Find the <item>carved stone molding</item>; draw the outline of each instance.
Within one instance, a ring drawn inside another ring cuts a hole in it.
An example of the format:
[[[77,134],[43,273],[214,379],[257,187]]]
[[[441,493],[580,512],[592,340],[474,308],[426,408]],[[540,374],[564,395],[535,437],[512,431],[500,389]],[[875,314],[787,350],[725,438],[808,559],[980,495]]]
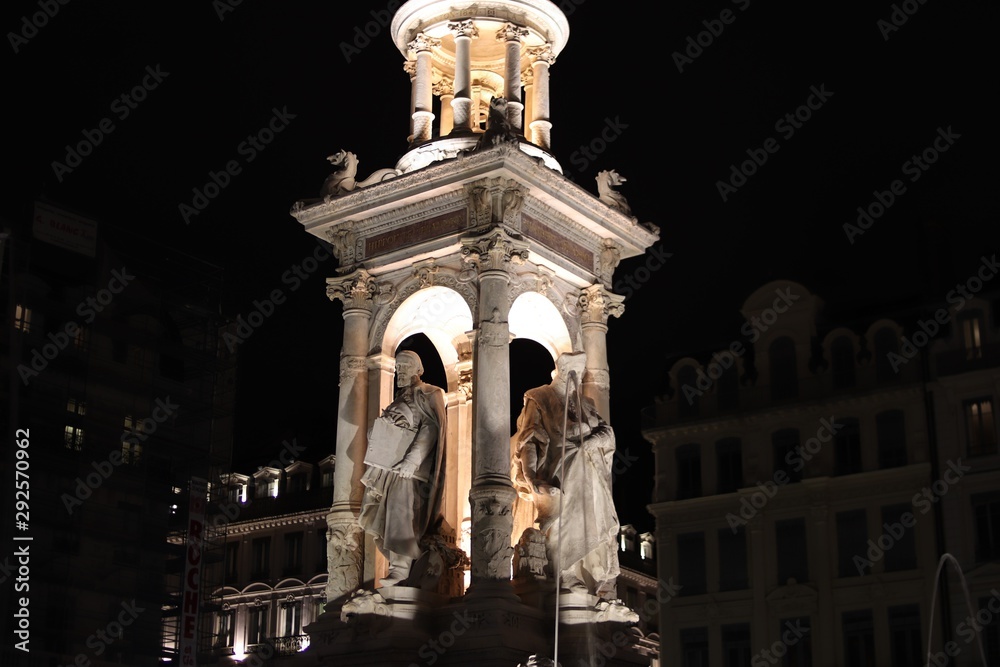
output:
[[[510,41],[519,41],[524,37],[528,36],[529,32],[526,28],[520,27],[512,23],[507,23],[496,32],[496,40],[501,42]]]
[[[406,60],[403,65],[403,69],[406,74],[412,79],[416,77],[416,60]]]
[[[448,23],[448,29],[453,33],[456,38],[461,37],[477,38],[479,36],[479,32],[473,20],[469,19]]]
[[[442,76],[437,82],[433,84],[432,89],[433,94],[437,96],[441,96],[454,95],[454,80],[449,77]]]
[[[332,601],[358,589],[361,585],[364,545],[364,531],[352,515],[339,515],[331,512],[327,517],[327,546],[328,576],[326,587],[326,599]]]
[[[367,358],[362,356],[356,356],[346,355],[341,357],[339,376],[339,386],[361,374],[367,372]]]
[[[621,259],[621,250],[617,243],[611,239],[604,239],[602,243],[602,247],[597,259],[598,259],[596,270],[598,276],[605,288],[611,289],[612,284],[613,274]]]
[[[520,231],[520,213],[523,208],[527,193],[527,189],[523,186],[513,179],[509,179],[502,193],[501,202],[502,220],[505,225],[517,231]]]
[[[527,53],[532,63],[537,62],[544,62],[551,66],[551,65],[555,63],[556,57],[554,52],[550,44],[547,43],[540,46],[527,48]]]
[[[471,573],[473,578],[494,581],[509,581],[511,575],[510,566],[513,549],[511,542],[513,523],[512,504],[516,495],[513,487],[491,487],[473,488],[470,492],[470,502],[472,509],[472,558]]]
[[[441,268],[436,265],[434,258],[420,262],[414,264],[413,276],[418,280],[419,285],[419,289],[431,287],[435,285],[435,276]]]
[[[327,279],[327,295],[330,300],[341,300],[344,304],[345,309],[364,309],[371,312],[374,306],[374,298],[379,292],[378,285],[374,277],[365,270],[362,269],[344,277]]]
[[[415,52],[428,51],[435,47],[440,46],[442,40],[432,37],[422,32],[417,34],[413,40],[407,44],[408,49]]]
[[[582,324],[606,324],[609,316],[620,317],[624,311],[624,296],[614,294],[610,292],[602,285],[592,285],[581,290],[575,304],[578,309]]]
[[[357,234],[354,229],[355,222],[348,220],[334,228],[328,229],[325,235],[333,247],[332,249],[335,256],[339,261],[342,266],[348,266],[355,263],[357,238]]]

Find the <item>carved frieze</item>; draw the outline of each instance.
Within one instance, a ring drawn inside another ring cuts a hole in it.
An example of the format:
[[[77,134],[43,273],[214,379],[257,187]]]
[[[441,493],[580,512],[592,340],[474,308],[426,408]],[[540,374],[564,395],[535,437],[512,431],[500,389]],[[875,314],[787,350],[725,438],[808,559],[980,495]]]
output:
[[[364,547],[364,532],[353,516],[338,516],[332,513],[327,518],[327,546],[328,576],[326,590],[326,600],[336,600],[361,587],[361,581]]]
[[[511,558],[514,550],[511,546],[511,537],[513,526],[512,504],[515,494],[513,488],[491,487],[470,490],[470,503],[472,507],[472,558],[471,573],[474,578],[498,581],[509,581]]]

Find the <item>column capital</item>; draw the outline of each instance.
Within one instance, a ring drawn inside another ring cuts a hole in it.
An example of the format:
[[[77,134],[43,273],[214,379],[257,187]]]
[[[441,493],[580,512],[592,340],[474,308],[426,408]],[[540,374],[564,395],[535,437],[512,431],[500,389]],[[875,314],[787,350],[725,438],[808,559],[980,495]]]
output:
[[[529,86],[533,85],[534,81],[534,74],[533,69],[529,67],[521,72],[521,81],[524,86]]]
[[[581,290],[575,304],[579,310],[582,325],[599,324],[606,325],[608,320],[609,316],[620,317],[624,311],[624,296],[614,294],[607,290],[603,285],[595,284]]]
[[[522,38],[527,36],[529,32],[527,29],[508,22],[496,32],[496,41],[509,42],[513,41],[520,42]]]
[[[487,271],[497,271],[510,272],[513,265],[523,264],[528,258],[529,254],[528,246],[526,242],[515,239],[504,232],[498,230],[487,236],[471,239],[463,240],[462,251],[463,261],[471,266],[480,273]]]
[[[448,29],[453,33],[456,38],[461,37],[476,38],[480,35],[478,29],[472,19],[467,19],[454,22],[448,22]]]
[[[416,77],[417,63],[415,59],[404,61],[403,65],[403,69],[406,74],[412,79]]]
[[[454,95],[454,80],[449,77],[442,76],[437,83],[434,83],[432,89],[434,95],[441,96]]]
[[[362,268],[346,276],[338,278],[327,278],[327,295],[330,300],[342,300],[345,310],[356,309],[362,309],[371,312],[376,304],[376,298],[381,296],[384,291],[380,289],[374,277]]]
[[[408,43],[408,49],[417,53],[429,51],[434,47],[440,46],[441,43],[440,39],[431,37],[425,33],[422,32],[417,34],[413,40]]]
[[[551,65],[555,63],[556,57],[554,52],[552,49],[551,44],[547,43],[543,45],[535,47],[531,47],[527,49],[527,53],[532,63],[542,62]]]

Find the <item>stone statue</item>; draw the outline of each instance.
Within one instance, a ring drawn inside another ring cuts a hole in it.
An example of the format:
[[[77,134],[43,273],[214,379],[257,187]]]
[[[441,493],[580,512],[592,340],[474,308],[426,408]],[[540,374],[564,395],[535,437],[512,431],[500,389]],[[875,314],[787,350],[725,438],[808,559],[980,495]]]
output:
[[[352,152],[341,150],[326,158],[337,170],[325,180],[320,193],[321,198],[331,197],[344,194],[359,188],[363,188],[399,175],[398,170],[389,168],[377,170],[366,179],[360,182],[356,180],[359,158]]]
[[[613,170],[608,171],[606,170],[598,173],[596,179],[598,186],[599,199],[606,204],[628,216],[632,215],[631,210],[624,196],[619,192],[615,188],[626,182],[625,178],[619,175],[617,171]]]
[[[489,148],[506,143],[518,143],[520,139],[517,133],[513,128],[507,116],[507,99],[500,97],[491,97],[486,130],[477,142],[476,150]]]
[[[402,351],[396,357],[397,385],[399,390],[395,399],[376,421],[369,435],[369,445],[365,461],[367,468],[360,482],[366,487],[359,517],[360,526],[373,536],[376,545],[390,563],[389,575],[380,581],[383,586],[400,585],[408,580],[413,562],[421,557],[425,549],[421,542],[427,532],[438,524],[444,483],[444,442],[446,431],[445,391],[420,380],[423,368],[419,355],[411,351]]]
[[[560,354],[551,384],[526,391],[522,411],[517,422],[517,431],[512,439],[512,473],[514,485],[522,499],[535,503],[539,529],[546,535],[547,557],[551,568],[561,562],[560,582],[563,589],[578,593],[588,593],[609,601],[615,598],[615,585],[619,570],[616,540],[619,524],[611,492],[611,473],[615,447],[614,431],[601,418],[591,400],[585,396],[580,406],[575,386],[568,382],[571,374],[581,383],[587,356],[581,352]],[[569,395],[569,413],[565,436],[563,432],[564,405]]]

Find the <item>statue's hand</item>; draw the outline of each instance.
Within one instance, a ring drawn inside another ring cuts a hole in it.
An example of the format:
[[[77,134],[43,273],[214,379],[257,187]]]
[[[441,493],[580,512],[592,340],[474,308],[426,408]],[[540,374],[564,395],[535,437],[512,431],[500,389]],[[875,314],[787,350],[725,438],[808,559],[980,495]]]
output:
[[[404,479],[408,479],[412,478],[418,467],[417,464],[404,460],[394,466],[392,470]]]

